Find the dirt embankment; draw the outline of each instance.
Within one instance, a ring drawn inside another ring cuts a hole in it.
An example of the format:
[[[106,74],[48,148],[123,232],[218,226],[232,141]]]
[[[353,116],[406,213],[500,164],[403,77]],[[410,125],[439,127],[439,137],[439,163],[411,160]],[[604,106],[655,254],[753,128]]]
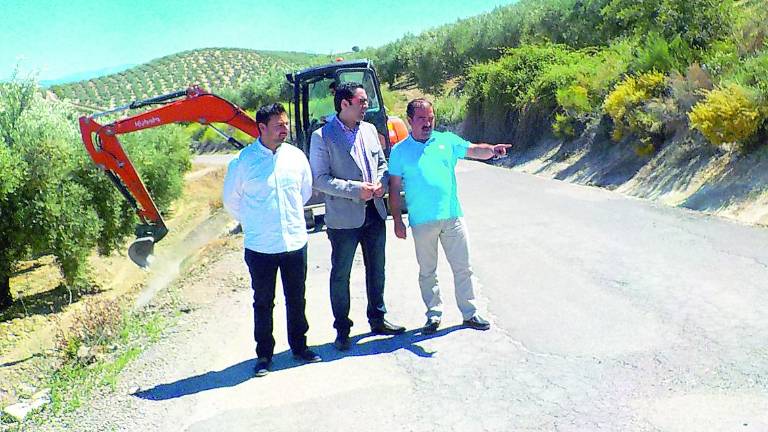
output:
[[[610,136],[612,125],[607,117],[585,127],[576,138],[569,140],[560,139],[549,133],[552,120],[550,113],[531,110],[521,113],[492,113],[471,112],[458,131],[473,142],[514,143],[515,147],[508,158],[493,162],[518,170],[570,182],[609,188],[636,197],[655,200],[667,204],[718,215],[750,224],[768,225],[768,143],[764,143],[747,154],[735,148],[715,147],[681,121],[665,125],[664,136],[650,155],[639,150],[632,136],[615,143]]]

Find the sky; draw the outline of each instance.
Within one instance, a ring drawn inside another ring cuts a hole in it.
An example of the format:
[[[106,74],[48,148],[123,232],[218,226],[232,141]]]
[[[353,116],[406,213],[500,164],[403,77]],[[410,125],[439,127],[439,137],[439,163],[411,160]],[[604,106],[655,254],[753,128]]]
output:
[[[0,80],[8,79],[18,65],[22,76],[32,74],[40,80],[52,80],[84,72],[144,63],[156,58],[191,49],[211,47],[248,48],[262,50],[296,51],[326,54],[348,51],[354,46],[375,47],[397,39],[408,33],[416,34],[430,28],[489,11],[515,0],[302,0],[225,0],[221,1],[175,0],[0,0]]]

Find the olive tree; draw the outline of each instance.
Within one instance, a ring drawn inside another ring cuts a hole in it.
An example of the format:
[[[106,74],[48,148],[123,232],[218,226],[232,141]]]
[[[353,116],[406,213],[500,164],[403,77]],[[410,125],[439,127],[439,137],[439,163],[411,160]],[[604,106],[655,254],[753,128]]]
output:
[[[99,252],[106,253],[119,246],[126,235],[130,234],[136,221],[133,211],[110,182],[90,160],[84,149],[77,127],[77,115],[62,103],[43,99],[34,81],[15,81],[0,85],[0,239],[0,308],[11,303],[10,279],[20,261],[44,255],[52,255],[56,258],[68,287],[79,288],[87,283],[87,256],[97,245]],[[183,174],[190,166],[189,140],[180,126],[170,126],[163,129],[136,134],[126,140],[126,148],[136,157],[135,165],[161,209],[166,209],[182,192]]]

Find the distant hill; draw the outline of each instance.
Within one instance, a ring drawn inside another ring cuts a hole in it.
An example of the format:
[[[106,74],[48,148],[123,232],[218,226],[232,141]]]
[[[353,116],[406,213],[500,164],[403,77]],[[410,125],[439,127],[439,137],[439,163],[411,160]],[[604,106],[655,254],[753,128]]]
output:
[[[40,80],[39,85],[45,88],[56,85],[61,85],[96,78],[110,74],[122,72],[132,67],[136,66],[136,64],[125,64],[122,65],[94,70],[80,72],[64,76],[56,79],[46,80]]]
[[[192,84],[197,84],[209,91],[216,92],[226,88],[235,88],[260,76],[266,75],[276,71],[280,72],[325,61],[328,56],[294,52],[260,51],[245,49],[221,48],[207,48],[182,52],[157,59],[121,72],[100,77],[67,84],[51,86],[49,90],[61,99],[67,99],[78,105],[106,109],[126,104],[134,100],[155,96],[186,88]]]

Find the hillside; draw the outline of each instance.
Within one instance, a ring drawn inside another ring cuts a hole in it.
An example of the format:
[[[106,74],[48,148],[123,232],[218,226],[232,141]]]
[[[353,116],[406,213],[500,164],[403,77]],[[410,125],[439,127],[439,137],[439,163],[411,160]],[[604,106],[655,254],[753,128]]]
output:
[[[198,84],[209,91],[220,91],[226,88],[236,88],[247,82],[276,71],[280,72],[324,60],[325,56],[293,52],[259,51],[247,49],[219,48],[207,48],[182,52],[157,59],[122,72],[98,78],[62,85],[54,85],[50,89],[58,98],[67,99],[76,104],[96,108],[105,109],[123,105],[137,99],[145,98],[182,89],[191,84]]]
[[[638,2],[631,0],[523,0],[490,12],[404,38],[369,51],[378,64],[382,80],[396,87],[414,85],[435,95],[435,110],[439,125],[458,129],[470,142],[514,142],[512,155],[498,164],[567,181],[615,189],[635,196],[762,225],[768,224],[768,178],[765,174],[768,151],[768,14],[765,0],[653,0]]]

